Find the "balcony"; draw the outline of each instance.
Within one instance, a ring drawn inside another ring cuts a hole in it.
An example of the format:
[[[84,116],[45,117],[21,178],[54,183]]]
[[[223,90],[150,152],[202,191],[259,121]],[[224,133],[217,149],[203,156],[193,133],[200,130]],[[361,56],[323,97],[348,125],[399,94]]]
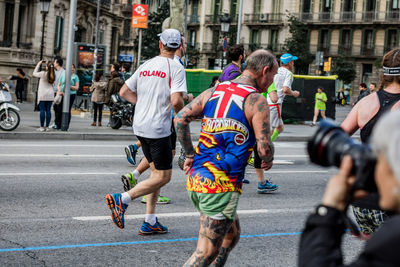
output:
[[[10,40],[6,40],[4,41],[0,41],[0,47],[11,47],[12,43],[12,41]]]
[[[277,53],[282,53],[283,51],[283,49],[284,45],[282,44],[275,43],[273,44],[268,44],[266,48],[271,51],[271,52],[276,54]]]
[[[279,13],[263,13],[259,14],[244,14],[244,23],[249,24],[253,24],[278,23],[282,23],[282,20],[283,14]]]
[[[213,43],[203,43],[202,53],[203,52],[208,53],[217,52],[217,45]]]
[[[198,15],[189,15],[187,19],[188,21],[188,25],[199,25],[200,22],[199,17]]]
[[[375,11],[355,12],[349,12],[323,12],[315,14],[313,13],[303,13],[293,14],[296,16],[304,23],[321,24],[330,24],[328,25],[337,24],[347,24],[351,23],[356,24],[371,24],[375,23],[394,24],[400,24],[400,12],[396,11],[380,12]]]
[[[219,24],[220,22],[220,15],[218,14],[216,15],[206,15],[205,18],[205,24]]]
[[[109,8],[110,8],[111,2],[111,0],[101,0],[100,3],[101,5],[106,7]],[[97,5],[97,0],[89,0],[89,2],[91,2]]]
[[[338,54],[344,56],[351,56],[352,52],[352,46],[350,44],[346,44],[344,45],[339,45],[338,50]]]

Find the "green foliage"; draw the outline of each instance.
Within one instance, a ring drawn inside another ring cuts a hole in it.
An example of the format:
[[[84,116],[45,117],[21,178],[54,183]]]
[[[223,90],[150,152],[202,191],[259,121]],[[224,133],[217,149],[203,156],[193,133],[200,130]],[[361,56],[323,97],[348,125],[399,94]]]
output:
[[[159,47],[159,37],[156,35],[162,32],[162,24],[165,19],[169,17],[170,11],[169,1],[165,1],[158,9],[156,12],[149,13],[148,20],[148,29],[142,29],[142,51],[141,49],[142,60],[146,60],[156,56],[160,54]],[[138,37],[134,42],[134,48],[137,52],[138,48]]]
[[[308,74],[308,69],[309,65],[313,60],[313,56],[309,50],[309,31],[307,25],[301,22],[296,16],[292,15],[288,15],[289,27],[289,32],[291,33],[291,37],[287,38],[284,44],[283,50],[296,56],[299,58],[295,63],[295,73],[300,74]]]
[[[339,57],[334,60],[332,69],[332,73],[339,76],[337,77],[345,83],[343,84],[348,84],[352,82],[356,77],[356,73],[355,64],[346,60],[344,57]]]

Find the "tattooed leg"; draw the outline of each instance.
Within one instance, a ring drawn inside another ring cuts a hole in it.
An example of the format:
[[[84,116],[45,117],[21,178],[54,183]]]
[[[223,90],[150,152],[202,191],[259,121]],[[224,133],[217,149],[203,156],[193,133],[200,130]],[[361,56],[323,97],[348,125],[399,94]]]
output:
[[[222,220],[215,220],[201,213],[200,219],[200,223],[199,238],[196,250],[188,260],[184,266],[209,266],[214,260],[217,256],[226,234],[231,227],[233,221],[228,219]]]
[[[239,220],[237,214],[235,220],[232,224],[227,234],[226,234],[222,244],[221,248],[217,257],[214,261],[212,265],[217,267],[224,266],[231,250],[235,247],[238,242],[240,238],[240,234],[241,230]]]

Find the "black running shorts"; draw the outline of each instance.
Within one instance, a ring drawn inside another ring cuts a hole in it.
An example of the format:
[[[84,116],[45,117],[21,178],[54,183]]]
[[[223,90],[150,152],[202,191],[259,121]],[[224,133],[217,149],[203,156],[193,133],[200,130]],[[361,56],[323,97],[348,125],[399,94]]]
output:
[[[172,169],[172,154],[171,137],[169,136],[162,138],[156,139],[148,138],[137,136],[137,137],[141,143],[142,149],[145,156],[149,163],[154,163],[155,169],[160,170],[167,170]]]

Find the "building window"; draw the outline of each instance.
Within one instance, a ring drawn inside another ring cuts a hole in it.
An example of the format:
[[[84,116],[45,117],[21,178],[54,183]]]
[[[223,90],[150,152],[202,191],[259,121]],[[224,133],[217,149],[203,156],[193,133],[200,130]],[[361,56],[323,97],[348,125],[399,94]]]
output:
[[[213,23],[219,23],[221,11],[222,6],[221,4],[221,0],[214,0],[213,13],[214,17],[213,15]]]
[[[351,0],[343,0],[342,4],[342,8],[341,17],[343,21],[352,21],[354,18],[354,7],[355,1]]]
[[[230,3],[230,16],[232,20],[233,21],[237,21],[238,5],[238,1],[236,0],[231,0]]]
[[[250,33],[250,42],[249,47],[251,51],[255,51],[256,49],[260,48],[260,33],[258,29],[252,29]]]
[[[279,30],[275,29],[272,29],[270,35],[270,40],[268,48],[269,49],[273,52],[279,52],[278,49],[278,36]]]
[[[385,52],[387,52],[397,47],[398,39],[398,31],[395,29],[388,29],[386,35],[386,41]]]
[[[364,33],[362,47],[362,51],[363,55],[371,55],[373,54],[374,42],[374,34],[373,30],[365,30]]]
[[[254,14],[260,14],[261,8],[261,0],[254,0],[253,13]]]
[[[196,31],[192,30],[190,32],[189,39],[189,43],[190,47],[195,48],[196,44]]]
[[[1,46],[10,47],[12,43],[13,20],[14,16],[14,4],[10,3],[5,3],[5,12],[3,34],[1,43]]]
[[[332,0],[322,0],[321,3],[320,12],[321,10],[320,16],[319,16],[321,21],[330,21],[332,6]]]
[[[60,17],[61,16],[56,16],[55,36],[54,39],[54,54],[59,55],[60,52],[62,48],[63,42],[63,38],[64,22],[64,18]]]
[[[192,3],[191,12],[190,23],[199,23],[198,12],[199,4],[199,0],[193,0]]]
[[[325,55],[329,54],[329,30],[325,29],[324,30],[320,30],[319,38],[318,51],[323,51]]]
[[[352,32],[351,30],[345,29],[346,30],[342,30],[341,33],[340,40],[339,53],[343,55],[347,55],[351,54]]]
[[[304,21],[308,21],[312,19],[311,6],[311,0],[303,0],[302,2],[302,6],[301,11],[302,11],[301,15],[301,19]]]
[[[98,39],[99,44],[104,44],[104,32],[106,31],[102,30],[99,30],[99,41]]]
[[[399,17],[400,5],[400,0],[391,0],[391,2],[388,9],[387,15],[387,19],[390,20],[398,20],[400,16]]]
[[[363,15],[363,19],[367,21],[371,21],[375,19],[375,5],[376,0],[365,0],[365,5]]]

